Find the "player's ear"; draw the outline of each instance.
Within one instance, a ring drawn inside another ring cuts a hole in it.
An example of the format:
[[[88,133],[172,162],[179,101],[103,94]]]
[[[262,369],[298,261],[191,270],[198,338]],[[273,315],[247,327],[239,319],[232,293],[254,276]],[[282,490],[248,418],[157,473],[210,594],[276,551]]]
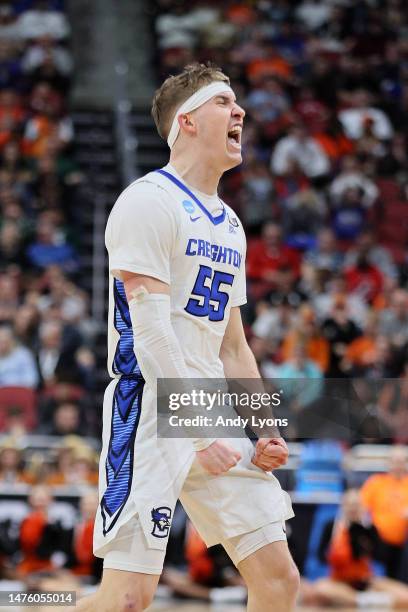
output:
[[[196,127],[195,122],[191,115],[189,114],[182,114],[184,115],[180,115],[178,119],[180,128],[180,130],[188,131],[186,132],[191,133],[195,132]]]
[[[185,114],[185,119],[186,125],[194,125],[194,123],[190,115],[188,113],[186,116]]]

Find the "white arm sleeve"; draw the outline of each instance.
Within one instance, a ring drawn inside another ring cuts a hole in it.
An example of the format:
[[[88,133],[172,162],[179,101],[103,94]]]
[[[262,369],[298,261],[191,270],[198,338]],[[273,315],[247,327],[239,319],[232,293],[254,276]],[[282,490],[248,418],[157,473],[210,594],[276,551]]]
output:
[[[163,294],[150,294],[143,288],[134,291],[135,297],[128,302],[134,337],[135,353],[144,378],[151,387],[155,389],[157,378],[189,380],[189,376],[180,345],[171,323],[170,296]],[[192,438],[192,442],[195,451],[203,450],[215,441],[211,438]],[[186,392],[190,388],[186,382]]]
[[[138,293],[129,303],[129,309],[132,323],[136,356],[144,377],[149,386],[154,387],[158,378],[176,378],[185,379],[189,378],[187,369],[181,349],[170,320],[170,296],[165,294],[155,294],[145,293],[143,287],[133,293]]]

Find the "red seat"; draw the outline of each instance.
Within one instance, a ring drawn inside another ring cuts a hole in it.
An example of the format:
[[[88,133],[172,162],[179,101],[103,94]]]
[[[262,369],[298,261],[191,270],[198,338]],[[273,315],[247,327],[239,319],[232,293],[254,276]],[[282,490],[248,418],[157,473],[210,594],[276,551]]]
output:
[[[405,247],[395,243],[396,242],[384,242],[383,244],[390,252],[394,261],[399,265],[401,265],[408,261],[408,249]]]
[[[400,187],[397,182],[391,179],[380,179],[376,182],[379,189],[381,199],[385,200],[385,201],[398,199],[400,195]]]
[[[408,246],[401,244],[399,244],[392,240],[381,240],[381,244],[388,249],[394,261],[399,265],[400,265],[408,261]]]
[[[6,423],[6,418],[8,409],[17,406],[23,409],[25,417],[25,423],[28,430],[33,430],[37,424],[37,411],[36,413],[37,396],[35,390],[23,387],[0,387],[0,431],[4,430]]]
[[[384,241],[398,244],[405,247],[408,243],[408,223],[403,219],[397,217],[393,219],[384,219],[379,226],[378,231],[380,240]]]
[[[383,213],[383,217],[386,221],[388,220],[392,220],[402,224],[406,227],[408,232],[408,202],[403,201],[399,200],[391,200],[386,203],[384,207]]]

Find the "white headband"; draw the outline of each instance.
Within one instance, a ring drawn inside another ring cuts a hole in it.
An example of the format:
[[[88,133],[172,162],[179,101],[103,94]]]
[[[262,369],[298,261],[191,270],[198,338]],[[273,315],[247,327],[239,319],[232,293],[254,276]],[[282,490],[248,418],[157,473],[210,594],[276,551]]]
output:
[[[169,148],[172,149],[180,131],[178,120],[179,115],[191,112],[199,107],[216,95],[227,92],[234,92],[229,85],[224,82],[216,81],[208,85],[201,88],[186,100],[176,111],[167,140]]]

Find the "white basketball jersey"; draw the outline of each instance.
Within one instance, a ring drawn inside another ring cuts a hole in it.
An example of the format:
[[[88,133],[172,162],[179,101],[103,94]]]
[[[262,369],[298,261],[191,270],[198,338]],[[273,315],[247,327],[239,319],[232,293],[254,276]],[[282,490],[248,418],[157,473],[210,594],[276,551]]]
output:
[[[121,271],[127,271],[157,278],[170,286],[171,320],[183,354],[189,375],[194,378],[222,378],[224,374],[219,352],[232,307],[244,304],[246,300],[245,275],[245,236],[241,225],[234,212],[215,196],[208,196],[188,187],[170,165],[134,182],[120,195],[109,217],[106,232],[106,245],[109,253],[110,293],[108,367],[113,379],[105,392],[103,412],[103,445],[100,461],[99,480],[100,502],[94,527],[94,550],[98,556],[104,556],[107,544],[113,540],[120,529],[133,515],[138,514],[149,548],[165,550],[168,537],[157,537],[156,514],[165,511],[168,521],[190,472],[195,456],[191,439],[157,437],[156,390],[146,385],[137,361],[138,346],[134,346],[133,331]],[[279,483],[271,474],[266,474],[251,463],[253,451],[251,442],[247,438],[231,440],[231,444],[242,454],[242,460],[235,475],[227,474],[211,483],[211,491],[216,485],[222,488],[217,512],[221,522],[225,523],[228,537],[252,530],[264,524],[285,518],[287,513]],[[196,494],[194,480],[191,476],[184,491],[184,502],[200,503],[200,493]],[[215,525],[210,544],[219,541]],[[247,511],[247,501],[250,497],[253,502],[250,515]],[[222,509],[228,507],[228,514]]]
[[[231,307],[246,303],[245,263],[246,245],[244,232],[236,214],[215,195],[209,196],[187,186],[171,166],[167,165],[163,169],[152,172],[137,180],[122,192],[112,210],[106,228],[106,246],[109,254],[110,288],[108,344],[108,366],[111,377],[141,375],[137,360],[137,346],[133,347],[133,335],[128,306],[120,271],[127,271],[154,277],[170,285],[171,296],[171,321],[181,346],[189,374],[196,378],[216,378],[225,376],[219,356],[220,348],[228,321]]]

